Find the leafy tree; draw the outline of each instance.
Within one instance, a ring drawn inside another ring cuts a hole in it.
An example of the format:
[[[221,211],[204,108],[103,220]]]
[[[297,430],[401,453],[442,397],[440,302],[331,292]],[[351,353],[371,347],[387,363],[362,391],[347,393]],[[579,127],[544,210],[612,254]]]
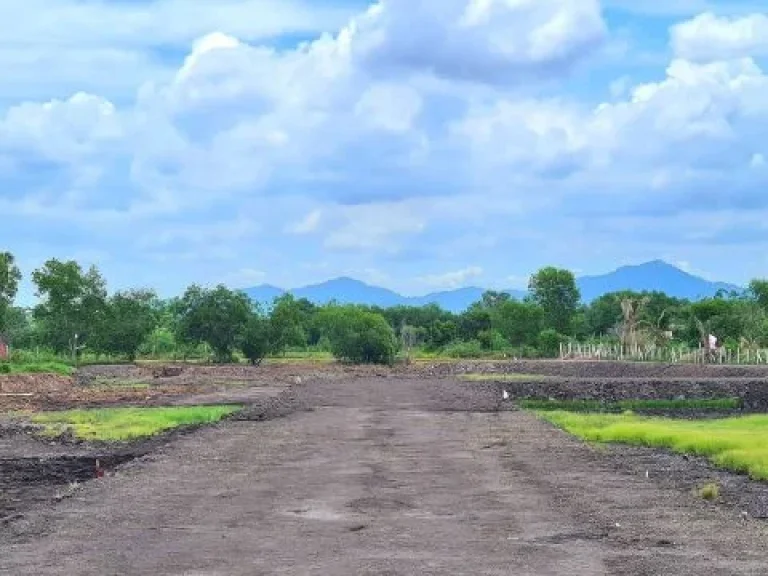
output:
[[[494,291],[488,291],[484,292],[482,296],[481,303],[484,307],[492,309],[502,304],[511,300],[510,294],[504,292]]]
[[[383,316],[357,306],[350,305],[346,306],[326,306],[321,313],[324,327],[329,339],[332,354],[340,360],[353,363],[389,364],[393,362],[397,351],[397,341],[394,331]]]
[[[547,267],[540,270],[531,277],[528,287],[532,301],[539,305],[543,310],[543,323],[546,328],[551,328],[562,334],[571,334],[573,328],[572,324],[580,301],[580,295],[573,273],[567,270],[553,267]]]
[[[512,346],[535,345],[537,335],[541,330],[544,314],[543,309],[537,304],[533,302],[522,302],[509,299],[498,304],[492,314],[492,325]]]
[[[242,352],[252,365],[258,365],[269,354],[272,349],[270,338],[271,329],[269,319],[264,317],[257,311],[251,314],[247,322],[241,339],[240,346]]]
[[[74,346],[78,343],[84,345],[99,330],[104,318],[107,297],[105,281],[93,265],[85,273],[76,261],[62,262],[53,258],[32,273],[32,279],[37,288],[37,294],[41,302],[34,310],[34,319],[41,323],[45,341],[57,352],[71,351],[76,352]]]
[[[205,289],[194,284],[187,289],[179,304],[179,318],[177,324],[177,336],[180,341],[188,343],[207,343],[213,351],[217,362],[225,362],[230,360],[238,341],[244,332],[252,312],[252,303],[245,293],[230,290],[221,284],[213,289]]]
[[[171,330],[158,323],[152,330],[142,344],[140,351],[141,354],[153,357],[168,355],[174,353],[177,349],[177,345],[175,333]],[[162,315],[162,312],[157,313]]]
[[[285,294],[275,299],[270,316],[270,333],[269,338],[274,353],[283,353],[287,347],[303,347],[307,345],[307,333],[304,327],[309,325],[309,318],[311,313],[306,305],[308,301],[304,299],[298,301],[292,294]]]
[[[427,344],[430,348],[435,349],[443,347],[454,341],[457,337],[458,331],[455,320],[441,320],[437,319],[430,323],[426,330],[426,334]]]
[[[15,257],[9,252],[0,252],[0,334],[4,334],[8,328],[9,322],[9,316],[13,302],[18,292],[18,286],[21,279],[21,273],[18,267],[15,263]]]
[[[482,303],[475,303],[459,316],[458,321],[458,330],[460,338],[467,341],[477,340],[481,332],[491,330],[492,326],[492,318],[491,311],[482,305]]]
[[[34,346],[37,342],[37,333],[31,317],[31,313],[26,309],[18,307],[10,307],[6,312],[5,336],[18,348],[28,348]]]
[[[762,308],[768,312],[768,280],[762,279],[753,279],[749,284],[748,291],[748,295]]]
[[[130,360],[134,360],[140,347],[154,330],[156,324],[158,308],[156,295],[153,291],[145,290],[134,290],[125,292],[118,292],[108,300],[106,308],[105,319],[98,342],[98,346],[103,352],[127,356]]]

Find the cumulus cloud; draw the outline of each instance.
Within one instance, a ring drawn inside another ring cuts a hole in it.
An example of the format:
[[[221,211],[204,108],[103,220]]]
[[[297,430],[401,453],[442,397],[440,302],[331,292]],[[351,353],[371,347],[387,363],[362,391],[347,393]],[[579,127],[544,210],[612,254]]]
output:
[[[421,282],[428,285],[441,288],[454,289],[464,285],[469,281],[483,275],[483,268],[478,266],[471,266],[466,268],[441,274],[422,276]]]
[[[95,89],[13,104],[0,117],[0,211],[22,217],[76,222],[83,231],[109,236],[170,263],[173,257],[231,262],[257,256],[247,246],[259,230],[282,237],[272,256],[259,246],[259,258],[270,256],[272,264],[239,262],[236,269],[266,270],[278,267],[287,250],[318,261],[329,255],[344,269],[378,270],[376,257],[397,266],[416,260],[479,262],[442,280],[461,283],[489,264],[473,257],[503,249],[512,240],[544,250],[547,242],[558,243],[551,253],[559,258],[563,243],[530,223],[539,219],[575,235],[597,234],[601,227],[582,228],[568,221],[599,205],[642,211],[644,202],[671,213],[689,209],[698,194],[715,201],[727,190],[729,201],[752,207],[767,150],[763,134],[768,130],[768,80],[756,56],[762,49],[758,42],[724,45],[721,56],[696,49],[690,22],[671,30],[676,58],[654,74],[611,69],[594,76],[583,90],[559,82],[607,36],[598,1],[565,0],[426,0],[415,6],[402,0],[385,0],[314,40],[280,48],[257,40],[274,32],[312,29],[301,4],[282,4],[271,23],[243,19],[236,2],[227,0],[213,23],[201,24],[196,7],[168,30],[157,29],[131,4],[81,4],[72,9],[125,10],[112,38],[102,29],[78,49],[104,42],[111,49],[146,54],[153,43],[188,43],[187,54],[171,69],[135,81],[135,103]],[[177,10],[182,5],[170,0],[154,2],[148,10]],[[57,29],[51,40],[75,46],[76,39]],[[74,30],[88,30],[85,16],[69,16]],[[617,79],[612,86],[596,86],[600,79]],[[610,100],[601,104],[596,94],[610,93]],[[114,78],[124,71],[104,66]],[[232,272],[216,268],[217,278]]]
[[[550,76],[568,69],[603,40],[606,30],[598,0],[424,0],[416,5],[405,0],[384,0],[373,7],[356,22],[354,45],[357,54],[375,68],[388,72],[401,70],[422,72],[428,70],[443,78],[497,83],[522,82],[534,77]]]
[[[675,25],[671,30],[671,41],[674,52],[679,57],[697,61],[712,61],[746,57],[768,55],[768,14],[756,13],[739,17],[720,17],[710,12],[705,12],[690,20]]]

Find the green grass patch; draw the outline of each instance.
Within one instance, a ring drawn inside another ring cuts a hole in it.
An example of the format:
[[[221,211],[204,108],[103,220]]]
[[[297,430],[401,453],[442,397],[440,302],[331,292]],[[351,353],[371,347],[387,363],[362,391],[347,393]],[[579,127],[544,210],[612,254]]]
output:
[[[71,376],[74,372],[73,366],[58,362],[46,361],[44,362],[26,362],[22,363],[12,362],[0,362],[0,375],[5,374],[58,374],[66,376]]]
[[[666,448],[678,453],[691,454],[705,457],[718,466],[738,472],[749,474],[753,479],[768,480],[768,415],[758,415],[706,420],[686,420],[646,417],[630,414],[580,414],[566,411],[542,412],[536,413],[542,418],[574,435],[591,442],[606,443],[621,443],[644,446]]]
[[[540,374],[516,373],[507,373],[503,374],[493,373],[469,373],[461,376],[462,380],[477,382],[493,381],[498,382],[537,382],[546,380],[550,377]]]
[[[150,388],[150,384],[145,381],[137,379],[102,378],[96,380],[90,385],[87,387],[100,390],[128,389],[133,390],[146,390]]]
[[[635,412],[681,412],[685,411],[700,412],[726,412],[740,409],[742,405],[741,398],[732,398],[698,399],[638,399],[610,402],[605,402],[597,400],[560,400],[538,399],[522,399],[517,402],[521,408],[538,411],[596,412],[619,413],[628,411]]]
[[[79,439],[91,441],[126,441],[150,437],[177,427],[213,423],[239,410],[242,406],[234,405],[213,406],[88,409],[39,413],[32,416],[31,422],[45,426],[44,435],[55,436],[71,431]]]
[[[699,496],[703,499],[709,501],[713,501],[719,499],[720,495],[720,486],[715,482],[708,482],[697,491]]]

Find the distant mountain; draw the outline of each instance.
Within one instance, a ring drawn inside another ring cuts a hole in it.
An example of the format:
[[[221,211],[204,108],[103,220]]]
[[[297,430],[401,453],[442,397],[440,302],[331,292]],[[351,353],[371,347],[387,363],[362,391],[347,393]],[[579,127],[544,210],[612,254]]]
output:
[[[589,302],[603,294],[622,290],[645,291],[661,291],[677,298],[698,299],[715,295],[719,290],[734,291],[742,290],[738,286],[717,282],[711,282],[695,276],[665,262],[658,260],[643,264],[623,267],[604,275],[579,277],[577,281],[584,302]],[[317,304],[324,304],[334,300],[340,303],[352,303],[388,307],[398,305],[421,306],[433,303],[451,312],[461,312],[480,299],[485,289],[478,287],[466,287],[448,291],[437,292],[417,297],[407,297],[385,288],[370,285],[348,277],[342,277],[288,291],[298,298],[305,298]],[[287,292],[282,289],[268,284],[243,290],[254,300],[264,304],[269,304],[277,297]],[[505,290],[514,297],[519,298],[525,297],[525,291]]]
[[[656,260],[647,263],[621,267],[611,273],[595,276],[586,276],[579,278],[577,282],[584,302],[589,302],[602,295],[607,293],[625,290],[639,291],[661,291],[672,297],[683,298],[694,300],[714,296],[719,290],[734,291],[741,291],[740,287],[730,284],[718,282],[711,282],[686,272],[661,260]]]

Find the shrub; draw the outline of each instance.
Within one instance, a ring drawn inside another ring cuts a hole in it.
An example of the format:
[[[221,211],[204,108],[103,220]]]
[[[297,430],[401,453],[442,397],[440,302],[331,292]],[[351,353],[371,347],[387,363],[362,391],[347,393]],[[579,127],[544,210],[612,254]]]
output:
[[[541,332],[538,337],[538,349],[541,356],[546,357],[553,358],[558,356],[560,352],[560,344],[565,341],[566,337],[552,329],[548,329]]]
[[[453,358],[481,358],[486,354],[481,343],[477,340],[472,340],[468,341],[462,341],[451,344],[443,350],[443,355]]]
[[[339,360],[359,364],[367,363],[384,364],[390,364],[394,362],[397,349],[397,341],[394,331],[382,315],[354,306],[334,306],[325,310],[323,319],[328,329],[328,337],[332,354]]]
[[[720,489],[719,485],[715,482],[710,482],[702,486],[699,490],[699,495],[703,500],[713,501],[718,499],[720,495]]]

